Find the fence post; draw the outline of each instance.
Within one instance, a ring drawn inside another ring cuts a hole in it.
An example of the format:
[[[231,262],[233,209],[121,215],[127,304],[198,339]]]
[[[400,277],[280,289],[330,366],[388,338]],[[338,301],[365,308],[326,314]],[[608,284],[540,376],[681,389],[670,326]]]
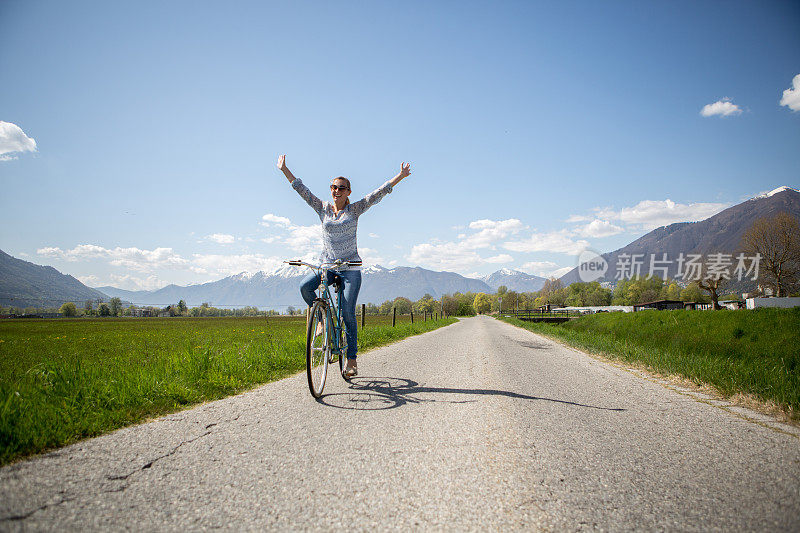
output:
[[[414,320],[413,308],[410,313],[411,319],[411,323],[413,326]]]
[[[365,304],[362,303],[361,310],[361,329],[364,329],[365,325]]]
[[[393,307],[392,323],[392,327],[395,327],[396,323],[396,307]]]

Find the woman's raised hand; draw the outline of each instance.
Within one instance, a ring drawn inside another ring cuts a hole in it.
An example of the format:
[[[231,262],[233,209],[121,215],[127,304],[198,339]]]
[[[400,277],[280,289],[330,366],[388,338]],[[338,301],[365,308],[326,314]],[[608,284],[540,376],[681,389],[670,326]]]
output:
[[[294,176],[291,172],[286,165],[285,160],[285,155],[280,155],[278,159],[277,166],[284,174],[287,179],[292,184],[296,178]]]
[[[400,174],[403,178],[409,176],[411,172],[410,165],[410,163],[406,163],[405,162],[401,163],[401,170]]]

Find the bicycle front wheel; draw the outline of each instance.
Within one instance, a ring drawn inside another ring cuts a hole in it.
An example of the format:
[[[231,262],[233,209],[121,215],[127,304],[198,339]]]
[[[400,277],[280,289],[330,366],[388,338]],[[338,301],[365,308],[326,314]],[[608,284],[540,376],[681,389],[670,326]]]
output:
[[[329,310],[323,301],[315,301],[311,309],[311,315],[307,327],[307,346],[306,353],[308,382],[311,394],[316,398],[320,397],[324,388],[327,372],[327,367],[331,350],[330,335],[328,329],[329,322],[328,318]]]
[[[340,372],[343,378],[345,377],[344,372],[347,359],[347,346],[346,327],[342,321],[340,331],[339,346],[341,350],[340,353],[339,366]]]

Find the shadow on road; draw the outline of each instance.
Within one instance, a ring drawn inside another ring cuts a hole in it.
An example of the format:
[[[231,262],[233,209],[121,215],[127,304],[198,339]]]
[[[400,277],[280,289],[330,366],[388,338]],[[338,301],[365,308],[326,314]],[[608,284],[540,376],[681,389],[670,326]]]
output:
[[[621,412],[627,410],[620,408],[608,408],[549,398],[532,396],[508,391],[489,389],[473,389],[420,386],[417,382],[404,378],[382,377],[357,377],[350,380],[348,392],[326,394],[319,398],[318,402],[331,407],[346,409],[377,410],[396,408],[409,403],[445,402],[450,403],[467,403],[477,401],[472,399],[455,400],[451,399],[419,398],[414,395],[425,393],[438,395],[443,394],[503,396],[516,399],[554,402],[579,407],[609,411]]]

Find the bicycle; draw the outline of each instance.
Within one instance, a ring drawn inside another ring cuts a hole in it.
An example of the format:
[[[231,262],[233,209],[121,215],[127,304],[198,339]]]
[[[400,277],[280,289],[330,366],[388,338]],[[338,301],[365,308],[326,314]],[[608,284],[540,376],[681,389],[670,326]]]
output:
[[[340,373],[346,382],[350,380],[345,373],[345,362],[347,351],[347,342],[346,331],[342,316],[342,306],[343,292],[340,280],[333,283],[337,298],[335,302],[330,293],[328,279],[328,271],[350,266],[361,266],[362,261],[342,261],[330,262],[314,265],[298,260],[283,261],[291,266],[306,266],[320,277],[320,296],[314,300],[307,323],[306,365],[309,388],[313,397],[319,398],[322,394],[327,376],[327,366],[336,362],[338,356]]]

